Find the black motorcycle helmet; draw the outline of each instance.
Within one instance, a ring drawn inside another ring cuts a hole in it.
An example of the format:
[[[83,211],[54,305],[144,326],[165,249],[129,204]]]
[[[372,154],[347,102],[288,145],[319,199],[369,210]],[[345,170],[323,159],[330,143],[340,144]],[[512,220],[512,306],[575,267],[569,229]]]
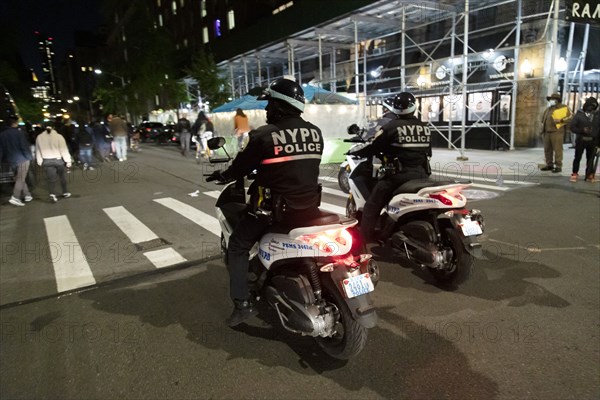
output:
[[[409,115],[414,113],[416,109],[416,99],[411,93],[407,92],[402,92],[394,96],[388,98],[383,101],[383,106],[393,113],[399,115]]]
[[[285,102],[297,110],[301,113],[304,111],[305,101],[304,92],[301,86],[294,80],[286,78],[279,78],[271,83],[268,88],[264,90],[263,94],[256,99],[261,100],[277,100]]]

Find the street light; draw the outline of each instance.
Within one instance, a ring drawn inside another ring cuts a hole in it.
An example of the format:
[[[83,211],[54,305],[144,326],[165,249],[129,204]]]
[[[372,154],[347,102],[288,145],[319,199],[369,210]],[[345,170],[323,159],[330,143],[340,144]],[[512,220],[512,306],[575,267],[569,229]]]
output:
[[[94,72],[95,74],[100,75],[104,73],[108,75],[110,75],[120,79],[121,81],[122,87],[125,87],[125,81],[123,77],[115,74],[103,71],[99,69],[95,69]]]

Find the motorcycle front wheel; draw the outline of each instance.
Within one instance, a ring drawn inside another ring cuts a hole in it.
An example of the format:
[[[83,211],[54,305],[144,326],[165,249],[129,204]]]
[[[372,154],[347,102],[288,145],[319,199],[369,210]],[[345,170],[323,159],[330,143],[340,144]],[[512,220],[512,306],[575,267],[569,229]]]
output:
[[[446,268],[442,270],[430,268],[429,271],[440,284],[447,285],[455,287],[463,283],[469,279],[473,272],[473,256],[468,253],[464,248],[463,244],[455,229],[450,228],[446,228],[444,232],[453,253],[452,258]]]
[[[354,319],[350,310],[347,304],[339,290],[335,286],[331,279],[327,278],[323,281],[323,297],[326,302],[335,306],[336,320],[335,331],[334,335],[327,337],[318,337],[315,339],[319,346],[331,357],[342,360],[347,360],[354,357],[360,353],[366,344],[367,338],[367,329],[361,325]]]
[[[339,169],[338,176],[338,183],[340,188],[343,192],[347,194],[350,193],[349,178],[349,173],[344,166]]]

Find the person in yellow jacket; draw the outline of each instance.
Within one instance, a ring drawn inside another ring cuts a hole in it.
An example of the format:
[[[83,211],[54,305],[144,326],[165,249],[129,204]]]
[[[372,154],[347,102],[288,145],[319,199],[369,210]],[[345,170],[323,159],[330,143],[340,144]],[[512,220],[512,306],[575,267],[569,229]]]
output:
[[[572,113],[566,105],[561,103],[561,97],[558,93],[554,93],[547,97],[548,107],[544,112],[542,119],[542,129],[541,134],[543,138],[545,159],[546,165],[539,169],[543,171],[551,171],[554,173],[558,173],[562,172],[563,151],[563,145],[566,126],[573,117]]]

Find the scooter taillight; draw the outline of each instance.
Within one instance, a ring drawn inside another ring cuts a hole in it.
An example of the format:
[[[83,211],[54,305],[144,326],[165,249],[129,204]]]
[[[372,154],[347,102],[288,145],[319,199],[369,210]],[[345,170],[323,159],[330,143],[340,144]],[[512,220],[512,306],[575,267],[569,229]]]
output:
[[[440,193],[432,194],[429,195],[430,198],[435,199],[441,202],[445,205],[452,206],[453,204],[453,200],[445,196],[445,191],[444,193]]]
[[[296,239],[319,249],[327,253],[332,253],[336,251],[339,245],[344,246],[352,246],[352,235],[344,228],[342,229],[335,229],[329,230],[315,234],[302,235]]]

